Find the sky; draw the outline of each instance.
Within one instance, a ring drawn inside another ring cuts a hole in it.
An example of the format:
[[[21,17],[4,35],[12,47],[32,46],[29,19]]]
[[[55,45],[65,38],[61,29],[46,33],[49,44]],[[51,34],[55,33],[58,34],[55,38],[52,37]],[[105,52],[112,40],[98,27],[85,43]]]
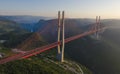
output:
[[[64,10],[65,11],[65,15],[66,17],[77,18],[94,18],[96,16],[101,16],[103,18],[120,18],[120,0],[0,0],[0,15],[27,15],[38,16],[55,17],[57,16],[57,13],[59,10],[62,11]]]

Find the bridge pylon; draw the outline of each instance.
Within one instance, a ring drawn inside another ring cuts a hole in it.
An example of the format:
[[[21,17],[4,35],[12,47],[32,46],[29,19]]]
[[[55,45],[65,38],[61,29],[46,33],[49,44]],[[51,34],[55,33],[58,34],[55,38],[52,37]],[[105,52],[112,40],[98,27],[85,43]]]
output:
[[[96,16],[96,22],[94,28],[95,32],[96,30],[95,35],[96,39],[99,39],[100,37],[99,33],[100,25],[100,16]]]
[[[58,12],[58,59],[62,62],[64,62],[64,55],[65,41],[65,36],[64,23],[65,19],[64,18],[64,11],[62,11],[62,20],[61,18],[61,14],[59,10]],[[59,37],[63,37],[62,38],[62,41],[60,40],[61,38]],[[60,31],[61,32],[62,32],[62,36],[61,35]],[[60,46],[60,44],[61,44],[61,45]],[[62,31],[61,31],[61,30],[62,30]]]
[[[60,18],[61,15],[59,10],[58,13],[58,54],[60,54],[60,36],[61,24],[61,16]]]

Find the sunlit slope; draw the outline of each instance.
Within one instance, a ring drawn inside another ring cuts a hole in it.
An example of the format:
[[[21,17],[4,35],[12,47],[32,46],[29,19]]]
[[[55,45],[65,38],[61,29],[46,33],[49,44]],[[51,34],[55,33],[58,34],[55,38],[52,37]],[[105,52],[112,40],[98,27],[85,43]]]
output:
[[[65,36],[66,38],[72,36],[79,34],[85,31],[86,30],[86,26],[87,28],[89,24],[93,23],[94,22],[90,20],[80,19],[66,19],[65,22]],[[51,42],[55,42],[57,39],[57,34],[58,24],[58,20],[57,19],[53,19],[53,20],[44,21],[43,25],[42,23],[43,27],[44,28],[40,28],[40,29],[39,32],[40,30],[40,35],[44,37],[46,41]],[[38,23],[39,25],[41,24],[39,23]]]
[[[32,34],[19,44],[18,44],[16,48],[20,50],[29,50],[34,49],[41,46],[48,44],[38,33],[34,33]]]

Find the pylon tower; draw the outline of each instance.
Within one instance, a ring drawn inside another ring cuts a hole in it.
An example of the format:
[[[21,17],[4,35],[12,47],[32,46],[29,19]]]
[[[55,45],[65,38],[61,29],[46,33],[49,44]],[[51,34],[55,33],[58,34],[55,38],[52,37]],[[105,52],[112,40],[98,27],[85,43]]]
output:
[[[96,21],[95,28],[96,32],[95,35],[97,39],[99,39],[99,35],[100,23],[100,16],[96,16]]]
[[[61,14],[59,10],[58,12],[58,59],[62,62],[64,62],[64,55],[65,41],[65,32],[64,28],[65,30],[64,23],[65,19],[64,18],[64,10],[62,13],[62,21],[61,18]],[[61,32],[60,34],[61,31],[62,29],[62,40],[60,40],[61,38],[60,39],[61,36]]]

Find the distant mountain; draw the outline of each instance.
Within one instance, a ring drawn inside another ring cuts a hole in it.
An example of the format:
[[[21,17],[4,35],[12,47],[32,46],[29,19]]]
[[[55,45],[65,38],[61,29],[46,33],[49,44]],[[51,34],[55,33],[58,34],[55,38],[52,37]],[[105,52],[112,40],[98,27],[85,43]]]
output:
[[[1,14],[0,19],[1,20],[8,20],[13,21],[19,23],[19,24],[21,28],[25,29],[30,32],[34,32],[38,30],[37,29],[41,26],[35,26],[38,21],[39,23],[39,20],[48,20],[53,18],[49,17],[37,16],[29,16],[25,15],[19,16],[2,16]]]
[[[106,19],[102,21],[104,24],[110,28],[120,28],[120,19]]]
[[[15,22],[10,20],[2,19],[0,19],[0,34],[8,33],[12,32],[10,33],[15,33],[19,34],[20,33],[26,33],[27,31],[23,29],[19,26],[20,25]]]
[[[41,19],[48,20],[49,19],[53,19],[51,17],[47,17],[39,16],[30,16],[26,15],[18,16],[20,15],[16,16],[2,16],[1,14],[0,19],[2,18],[6,19],[17,22],[18,23],[22,23],[26,24],[24,23],[28,24],[35,23],[39,21]]]
[[[35,25],[36,27],[37,25],[36,29],[37,27],[40,33],[45,39],[46,40],[49,42],[51,42],[56,41],[57,35],[57,30],[58,26],[57,21],[59,20],[56,19],[51,20],[43,21],[44,20],[38,21],[40,22]],[[65,37],[69,37],[80,33],[84,31],[84,29],[85,31],[87,27],[88,29],[88,24],[89,26],[92,22],[93,24],[93,21],[82,19],[66,19],[65,22]]]

